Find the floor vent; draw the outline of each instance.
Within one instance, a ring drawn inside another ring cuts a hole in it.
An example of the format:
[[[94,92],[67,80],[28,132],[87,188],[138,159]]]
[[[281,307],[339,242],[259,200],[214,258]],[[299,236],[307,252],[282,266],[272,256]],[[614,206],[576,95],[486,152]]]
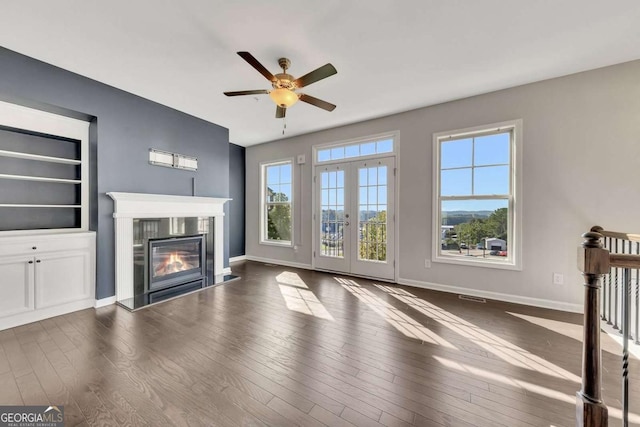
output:
[[[478,297],[466,295],[458,295],[459,299],[469,301],[481,303],[486,303],[486,302],[485,298]]]

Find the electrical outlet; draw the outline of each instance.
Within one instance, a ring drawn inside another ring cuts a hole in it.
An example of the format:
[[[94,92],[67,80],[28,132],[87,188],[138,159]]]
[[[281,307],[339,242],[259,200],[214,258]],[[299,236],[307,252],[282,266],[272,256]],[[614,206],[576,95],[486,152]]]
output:
[[[553,273],[553,284],[558,285],[563,285],[564,283],[564,278],[563,274],[559,273]]]
[[[305,164],[306,160],[305,154],[301,154],[297,155],[297,164],[302,165],[300,164]]]
[[[425,259],[424,266],[426,268],[431,268],[431,261],[429,259]]]

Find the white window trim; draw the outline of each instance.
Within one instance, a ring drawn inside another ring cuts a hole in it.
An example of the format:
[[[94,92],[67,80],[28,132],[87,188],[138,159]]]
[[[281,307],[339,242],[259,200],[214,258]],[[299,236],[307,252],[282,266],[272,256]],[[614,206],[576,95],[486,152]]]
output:
[[[261,180],[260,215],[260,234],[259,243],[263,245],[293,248],[295,239],[294,233],[295,227],[295,220],[294,211],[295,200],[294,157],[287,158],[273,161],[260,162]],[[266,170],[268,166],[282,165],[288,163],[291,165],[291,198],[290,202],[291,208],[291,241],[285,241],[267,240],[267,231],[265,227],[266,215]]]
[[[313,147],[313,166],[322,165],[328,165],[340,163],[347,163],[353,161],[364,160],[383,157],[396,156],[398,152],[399,136],[399,131],[392,131],[371,135],[364,137],[360,137],[334,142],[315,145]],[[317,158],[318,154],[318,151],[361,143],[364,143],[378,141],[385,139],[393,139],[393,149],[391,152],[377,153],[371,155],[351,157],[347,158],[326,161],[318,162]]]
[[[479,267],[522,271],[522,267],[522,147],[522,119],[508,121],[450,131],[441,132],[433,134],[433,186],[432,193],[433,197],[432,210],[432,262]],[[513,144],[511,148],[511,197],[508,209],[514,214],[509,215],[509,228],[512,239],[509,246],[513,252],[512,262],[482,260],[440,254],[441,248],[440,168],[440,140],[451,137],[459,137],[469,134],[479,133],[485,131],[489,132],[509,128],[513,129]]]

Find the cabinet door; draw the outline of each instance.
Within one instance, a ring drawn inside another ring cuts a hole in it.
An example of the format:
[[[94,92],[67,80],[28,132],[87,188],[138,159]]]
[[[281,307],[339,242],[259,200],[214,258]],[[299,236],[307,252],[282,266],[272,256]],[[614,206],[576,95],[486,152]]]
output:
[[[31,256],[22,256],[20,257],[6,257],[0,258],[0,317],[18,314],[24,312],[34,310],[33,298],[34,294],[34,258]]]
[[[91,294],[90,265],[90,251],[70,251],[64,252],[36,255],[35,274],[35,302],[36,308],[43,308],[89,298]]]

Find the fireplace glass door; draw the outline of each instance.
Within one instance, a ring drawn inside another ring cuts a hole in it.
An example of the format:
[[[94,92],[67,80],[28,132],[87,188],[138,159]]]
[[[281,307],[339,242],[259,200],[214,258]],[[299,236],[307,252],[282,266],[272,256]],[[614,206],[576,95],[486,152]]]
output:
[[[150,239],[148,255],[149,266],[148,283],[148,290],[152,291],[177,285],[202,278],[205,274],[205,244],[204,235],[196,236],[162,239]]]

